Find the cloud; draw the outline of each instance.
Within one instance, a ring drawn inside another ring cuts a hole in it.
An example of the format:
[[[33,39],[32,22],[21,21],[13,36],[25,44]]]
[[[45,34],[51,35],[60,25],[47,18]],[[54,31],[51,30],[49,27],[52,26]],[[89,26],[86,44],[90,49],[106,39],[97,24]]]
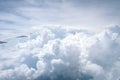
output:
[[[93,34],[89,34],[85,32],[87,31],[78,30],[74,30],[72,29],[68,30],[63,28],[57,27],[52,28],[50,27],[45,28],[41,28],[36,32],[31,34],[27,37],[19,38],[8,39],[6,44],[1,44],[0,47],[0,75],[0,79],[3,80],[9,79],[10,80],[62,80],[91,80],[118,80],[119,78],[120,71],[119,70],[120,56],[119,52],[120,44],[119,39],[120,41],[120,27],[118,26],[112,26],[114,27],[109,27],[103,31],[99,33]]]
[[[97,32],[105,28],[104,26],[107,26],[113,24],[119,24],[119,13],[120,13],[118,9],[120,8],[118,0],[113,0],[115,1],[110,0],[109,2],[106,0],[100,0],[102,1],[96,0],[91,1],[87,0],[48,0],[19,0],[21,1],[13,0],[9,0],[3,1],[5,0],[0,0],[0,27],[2,27],[11,28],[16,29],[16,27],[21,34],[27,31],[23,31],[25,30],[32,27],[36,25],[47,25],[51,24],[56,25],[65,25],[65,27],[68,26],[68,28],[73,27],[82,28],[86,28]],[[5,35],[5,38],[9,38]],[[17,32],[16,35],[19,35]],[[11,35],[10,35],[11,37],[13,36]],[[101,27],[102,26],[104,27]],[[12,35],[12,32],[11,33]],[[4,37],[4,34],[3,35]]]
[[[118,26],[111,27],[103,30],[102,32],[94,34],[92,32],[81,30],[68,30],[63,28],[52,26],[48,27],[44,26],[42,27],[36,25],[45,25],[54,24],[60,25],[77,26],[79,29],[79,26],[87,27],[87,29],[97,31],[104,28],[103,26],[114,24],[119,24],[119,18],[118,20],[119,12],[119,1],[117,0],[111,1],[113,0],[107,1],[94,1],[90,2],[87,0],[48,0],[22,0],[18,1],[14,0],[9,1],[9,0],[3,1],[5,0],[0,0],[0,36],[1,40],[5,39],[6,44],[0,44],[0,79],[3,80],[42,80],[92,80],[90,79],[97,80],[115,80],[119,79],[120,69],[119,71],[120,54],[119,56],[120,49],[119,51],[120,45],[120,27]],[[8,38],[14,36],[20,35],[24,33],[28,37],[18,38]],[[34,29],[33,26],[37,26],[35,31]],[[35,32],[28,35],[29,32]]]

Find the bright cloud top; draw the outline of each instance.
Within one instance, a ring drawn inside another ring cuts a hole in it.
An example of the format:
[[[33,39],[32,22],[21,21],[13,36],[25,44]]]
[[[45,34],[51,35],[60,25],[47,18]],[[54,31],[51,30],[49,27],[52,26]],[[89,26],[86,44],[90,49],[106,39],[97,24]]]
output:
[[[120,49],[120,27],[116,26],[112,27],[110,27],[106,29],[100,33],[96,34],[90,34],[89,35],[87,31],[79,30],[67,30],[63,28],[58,27],[52,28],[40,28],[38,31],[27,36],[23,36],[6,40],[7,43],[0,44],[0,80],[119,80],[120,78],[120,68],[119,70],[120,64],[120,53],[119,55]]]

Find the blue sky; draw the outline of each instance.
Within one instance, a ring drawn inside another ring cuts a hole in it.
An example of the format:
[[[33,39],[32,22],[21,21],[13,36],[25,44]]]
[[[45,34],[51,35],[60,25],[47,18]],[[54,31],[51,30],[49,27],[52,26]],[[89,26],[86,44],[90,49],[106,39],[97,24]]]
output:
[[[97,32],[105,28],[106,26],[111,25],[119,25],[120,17],[119,19],[120,13],[120,1],[118,0],[0,0],[0,35],[4,35],[0,38],[2,39],[5,35],[6,38],[9,34],[11,36],[15,36],[17,33],[18,35],[22,33],[24,34],[32,30],[26,30],[29,29],[34,26],[37,27],[41,27],[41,25],[57,25],[64,26],[68,28],[70,27],[81,28],[86,28],[93,31]]]

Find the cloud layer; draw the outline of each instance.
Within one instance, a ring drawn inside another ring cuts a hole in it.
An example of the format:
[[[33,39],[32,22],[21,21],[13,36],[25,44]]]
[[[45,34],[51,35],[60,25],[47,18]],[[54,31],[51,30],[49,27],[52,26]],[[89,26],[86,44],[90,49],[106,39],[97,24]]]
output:
[[[119,70],[120,64],[120,53],[119,55],[120,49],[120,27],[118,26],[113,26],[115,27],[110,27],[101,32],[97,34],[91,34],[86,31],[80,30],[72,30],[74,29],[69,30],[62,28],[58,27],[52,28],[46,27],[48,28],[42,28],[38,29],[38,32],[32,33],[31,34],[27,36],[23,36],[6,40],[7,43],[1,44],[0,45],[0,80],[119,80],[120,78],[120,68]]]
[[[98,32],[103,29],[107,26],[117,24],[119,25],[120,17],[119,19],[120,13],[120,1],[118,0],[91,0],[93,1],[85,0],[18,0],[0,0],[0,40],[4,40],[4,39],[18,35],[25,34],[25,32],[31,31],[27,29],[37,25],[61,25],[69,28],[72,27],[82,28],[86,28],[90,30]]]

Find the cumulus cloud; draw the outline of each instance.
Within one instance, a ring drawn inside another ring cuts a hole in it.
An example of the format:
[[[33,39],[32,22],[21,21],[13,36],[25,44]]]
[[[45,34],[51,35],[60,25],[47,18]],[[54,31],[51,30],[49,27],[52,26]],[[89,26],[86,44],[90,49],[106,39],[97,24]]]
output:
[[[82,30],[67,30],[63,28],[57,27],[53,28],[47,27],[49,28],[42,28],[36,32],[29,35],[27,37],[15,38],[8,39],[6,44],[0,44],[0,80],[119,80],[120,72],[120,68],[119,70],[120,64],[120,53],[119,55],[120,49],[120,27],[118,26],[112,26],[114,27],[110,27],[99,33],[93,34],[87,34],[91,32],[87,32]]]

